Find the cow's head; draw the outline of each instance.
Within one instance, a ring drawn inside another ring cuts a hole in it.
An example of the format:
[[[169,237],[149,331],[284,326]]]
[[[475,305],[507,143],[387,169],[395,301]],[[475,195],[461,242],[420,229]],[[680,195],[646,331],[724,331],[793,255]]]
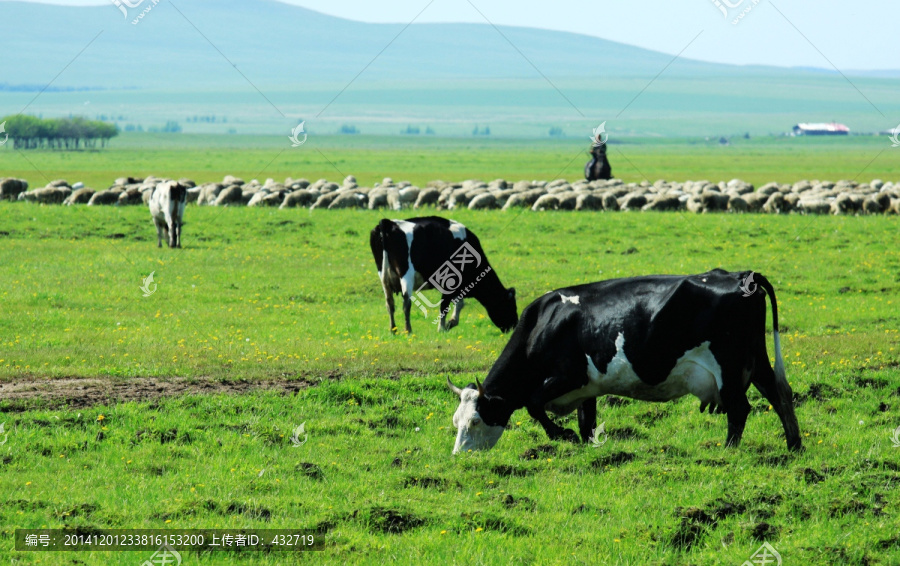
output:
[[[494,308],[488,309],[488,314],[492,322],[504,333],[513,329],[516,325],[518,321],[518,314],[514,287],[503,291],[503,295]]]
[[[480,384],[470,384],[463,388],[456,387],[448,378],[447,382],[448,388],[460,398],[460,404],[453,417],[453,424],[458,430],[453,453],[481,450],[489,450],[497,443],[505,428],[507,417],[500,423],[503,401],[499,398],[485,395]]]

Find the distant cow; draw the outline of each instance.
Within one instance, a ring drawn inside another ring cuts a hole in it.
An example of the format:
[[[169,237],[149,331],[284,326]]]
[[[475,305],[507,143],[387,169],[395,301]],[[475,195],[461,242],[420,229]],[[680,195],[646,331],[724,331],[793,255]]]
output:
[[[551,291],[527,306],[512,336],[483,383],[460,388],[447,381],[447,385],[461,400],[452,422],[458,431],[454,452],[492,448],[499,439],[513,412],[523,407],[542,425],[549,437],[577,440],[576,434],[553,423],[545,411],[563,415],[577,409],[580,437],[587,443],[596,424],[596,397],[609,394],[662,403],[691,393],[700,399],[700,408],[727,414],[727,445],[738,446],[751,407],[745,394],[751,382],[764,395],[781,419],[789,449],[800,450],[801,440],[792,402],[792,392],[785,375],[778,328],[777,305],[774,289],[766,278],[752,272],[732,273],[717,269],[704,274],[687,276],[651,276],[609,280]],[[765,342],[766,294],[770,297],[774,332],[775,368],[770,365]]]
[[[164,232],[169,248],[181,248],[181,237],[184,213],[187,197],[187,187],[176,181],[167,181],[159,184],[154,190],[149,203],[149,209],[158,233],[158,247],[162,247],[162,240]]]
[[[590,153],[592,159],[585,165],[585,177],[588,181],[612,179],[611,167],[607,158],[606,151],[606,143],[592,146]]]
[[[463,297],[477,299],[485,308],[492,322],[504,332],[513,328],[518,318],[514,289],[504,287],[488,261],[477,236],[460,223],[439,217],[432,216],[400,220],[383,219],[370,233],[370,245],[385,295],[392,331],[395,327],[393,294],[400,293],[403,298],[403,309],[407,333],[412,331],[410,321],[411,304],[414,298],[422,310],[424,298],[417,290],[437,288],[442,294],[438,330],[451,329],[458,324],[460,312],[463,307]],[[445,317],[451,305],[455,305],[451,321],[445,326]]]

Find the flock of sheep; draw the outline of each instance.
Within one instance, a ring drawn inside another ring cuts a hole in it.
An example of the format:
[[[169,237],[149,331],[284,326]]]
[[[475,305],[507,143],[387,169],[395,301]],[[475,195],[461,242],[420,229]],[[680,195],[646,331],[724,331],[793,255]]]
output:
[[[250,182],[228,175],[219,183],[208,183],[198,186],[191,180],[181,178],[178,182],[187,187],[187,199],[199,205],[305,207],[312,209],[366,208],[395,210],[433,206],[439,209],[504,209],[528,207],[534,210],[642,210],[708,212],[744,212],[830,214],[900,214],[900,184],[875,179],[869,182],[803,180],[792,184],[768,183],[756,189],[753,185],[737,179],[716,183],[705,181],[626,183],[618,179],[568,182],[564,180],[511,182],[501,179],[488,182],[469,180],[456,183],[433,180],[421,189],[406,181],[396,183],[388,177],[373,187],[360,187],[353,176],[346,177],[341,184],[322,179],[315,181],[287,178],[283,184],[268,178],[263,185],[254,179]],[[148,203],[155,187],[166,179],[151,176],[144,179],[118,178],[109,189],[96,191],[79,183],[70,186],[65,180],[52,181],[44,188],[28,190],[28,183],[22,179],[0,178],[0,198],[46,204],[124,205]]]

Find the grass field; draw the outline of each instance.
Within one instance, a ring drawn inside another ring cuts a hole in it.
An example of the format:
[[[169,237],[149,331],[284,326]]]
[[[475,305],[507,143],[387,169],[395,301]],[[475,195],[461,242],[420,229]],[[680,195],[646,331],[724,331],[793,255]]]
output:
[[[599,448],[551,441],[522,410],[493,451],[452,457],[454,396],[442,385],[447,376],[462,384],[484,376],[508,338],[491,325],[480,305],[468,302],[459,327],[443,335],[418,313],[411,334],[391,334],[367,240],[379,212],[188,208],[183,250],[158,249],[144,208],[46,207],[0,202],[0,385],[0,408],[8,439],[0,449],[1,557],[24,563],[134,564],[149,558],[139,553],[27,553],[11,551],[13,527],[314,528],[325,543],[322,554],[187,554],[185,564],[379,563],[552,564],[742,564],[766,540],[791,564],[894,564],[900,545],[897,490],[900,454],[890,443],[900,397],[900,253],[896,250],[897,217],[838,217],[654,214],[454,212],[452,217],[476,231],[504,284],[516,287],[520,308],[552,288],[600,279],[652,273],[691,273],[716,268],[756,270],[771,279],[778,293],[783,346],[806,452],[787,454],[778,419],[753,389],[752,412],[740,449],[725,449],[725,418],[699,414],[693,398],[661,405],[610,398],[599,405],[610,439]],[[97,378],[113,387],[153,377],[161,392],[174,382],[213,383],[211,394],[162,397],[151,392],[140,401],[71,404],[47,399],[56,387],[77,390],[78,378]],[[230,385],[247,381],[282,388],[225,395]],[[287,439],[302,422],[310,440],[298,449]],[[30,397],[4,393],[25,383],[48,393]],[[157,286],[149,298],[139,289],[150,271]],[[573,429],[574,415],[561,421]]]
[[[175,134],[121,134],[107,150],[87,152],[34,151],[22,152],[0,147],[0,175],[26,178],[32,187],[42,187],[52,180],[62,178],[98,189],[107,188],[117,177],[150,175],[191,178],[198,183],[220,181],[227,173],[248,179],[322,178],[340,182],[346,175],[355,175],[360,185],[370,186],[386,177],[422,185],[432,180],[460,181],[466,179],[567,179],[571,182],[582,178],[592,128],[584,127],[584,136],[567,129],[571,137],[554,140],[514,139],[438,138],[431,136],[319,136],[311,134],[304,145],[293,149],[288,139],[289,127],[281,137]],[[614,176],[629,182],[699,179],[698,175],[715,182],[737,178],[759,185],[772,181],[791,183],[803,179],[852,179],[863,183],[875,178],[900,182],[900,149],[893,149],[886,136],[858,136],[831,138],[758,137],[747,140],[735,135],[728,146],[720,146],[717,138],[645,138],[612,135],[609,156]]]

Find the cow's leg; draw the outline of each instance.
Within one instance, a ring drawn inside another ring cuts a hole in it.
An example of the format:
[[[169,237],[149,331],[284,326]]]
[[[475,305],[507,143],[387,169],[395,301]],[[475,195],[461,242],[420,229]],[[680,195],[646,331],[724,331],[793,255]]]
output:
[[[460,314],[464,306],[464,300],[460,298],[454,305],[453,315],[448,326],[448,329],[451,329],[455,327],[459,324]]]
[[[574,431],[562,427],[552,422],[542,405],[534,404],[529,404],[526,407],[530,416],[539,422],[551,440],[562,439],[569,440],[573,442],[578,442],[578,437]]]
[[[444,295],[441,300],[440,309],[439,330],[449,330],[458,325],[459,319],[459,312],[462,307],[462,299],[459,299],[455,304],[452,300],[453,295]],[[454,311],[449,323],[445,322],[447,314],[452,304]]]
[[[386,302],[386,307],[389,314],[390,320],[390,328],[391,332],[396,332],[395,315],[395,306],[394,297],[392,291],[386,286],[388,285],[383,285],[383,289],[385,294]]]
[[[577,412],[578,416],[579,430],[582,440],[586,443],[590,441],[593,435],[593,432],[596,427],[597,411],[597,398],[591,398],[584,401],[579,407]]]
[[[167,222],[169,233],[169,248],[175,248],[177,243],[177,225],[172,217],[168,217]]]
[[[739,446],[748,415],[752,409],[746,396],[746,386],[742,377],[742,369],[727,364],[722,369],[721,377],[723,385],[720,392],[721,402],[721,408],[726,414],[728,425],[728,430],[726,440],[726,446]]]
[[[785,433],[787,445],[790,450],[802,450],[802,443],[800,435],[798,422],[794,411],[792,390],[785,380],[784,384],[780,385],[773,370],[770,365],[768,359],[764,356],[761,361],[757,356],[757,367],[751,380],[754,385],[769,402],[777,413],[782,423]]]
[[[411,308],[411,299],[410,295],[408,291],[404,291],[402,295],[403,297],[403,310],[406,328],[406,333],[412,333],[410,318]]]
[[[176,219],[174,223],[174,227],[176,232],[175,235],[175,247],[181,248],[181,232],[182,230],[180,221]]]
[[[562,427],[552,422],[546,412],[545,407],[547,403],[573,390],[573,386],[577,387],[585,383],[579,383],[573,384],[573,381],[566,371],[561,372],[562,377],[555,377],[545,380],[542,388],[534,393],[526,406],[530,415],[541,424],[550,439],[563,439],[578,443],[578,436],[574,431]],[[596,409],[594,405],[594,420],[596,417]],[[584,380],[586,384],[586,375]],[[579,416],[581,411],[579,407]]]
[[[158,241],[158,248],[161,248],[162,242],[163,226],[158,219],[154,218],[154,223],[156,227],[157,231]]]

